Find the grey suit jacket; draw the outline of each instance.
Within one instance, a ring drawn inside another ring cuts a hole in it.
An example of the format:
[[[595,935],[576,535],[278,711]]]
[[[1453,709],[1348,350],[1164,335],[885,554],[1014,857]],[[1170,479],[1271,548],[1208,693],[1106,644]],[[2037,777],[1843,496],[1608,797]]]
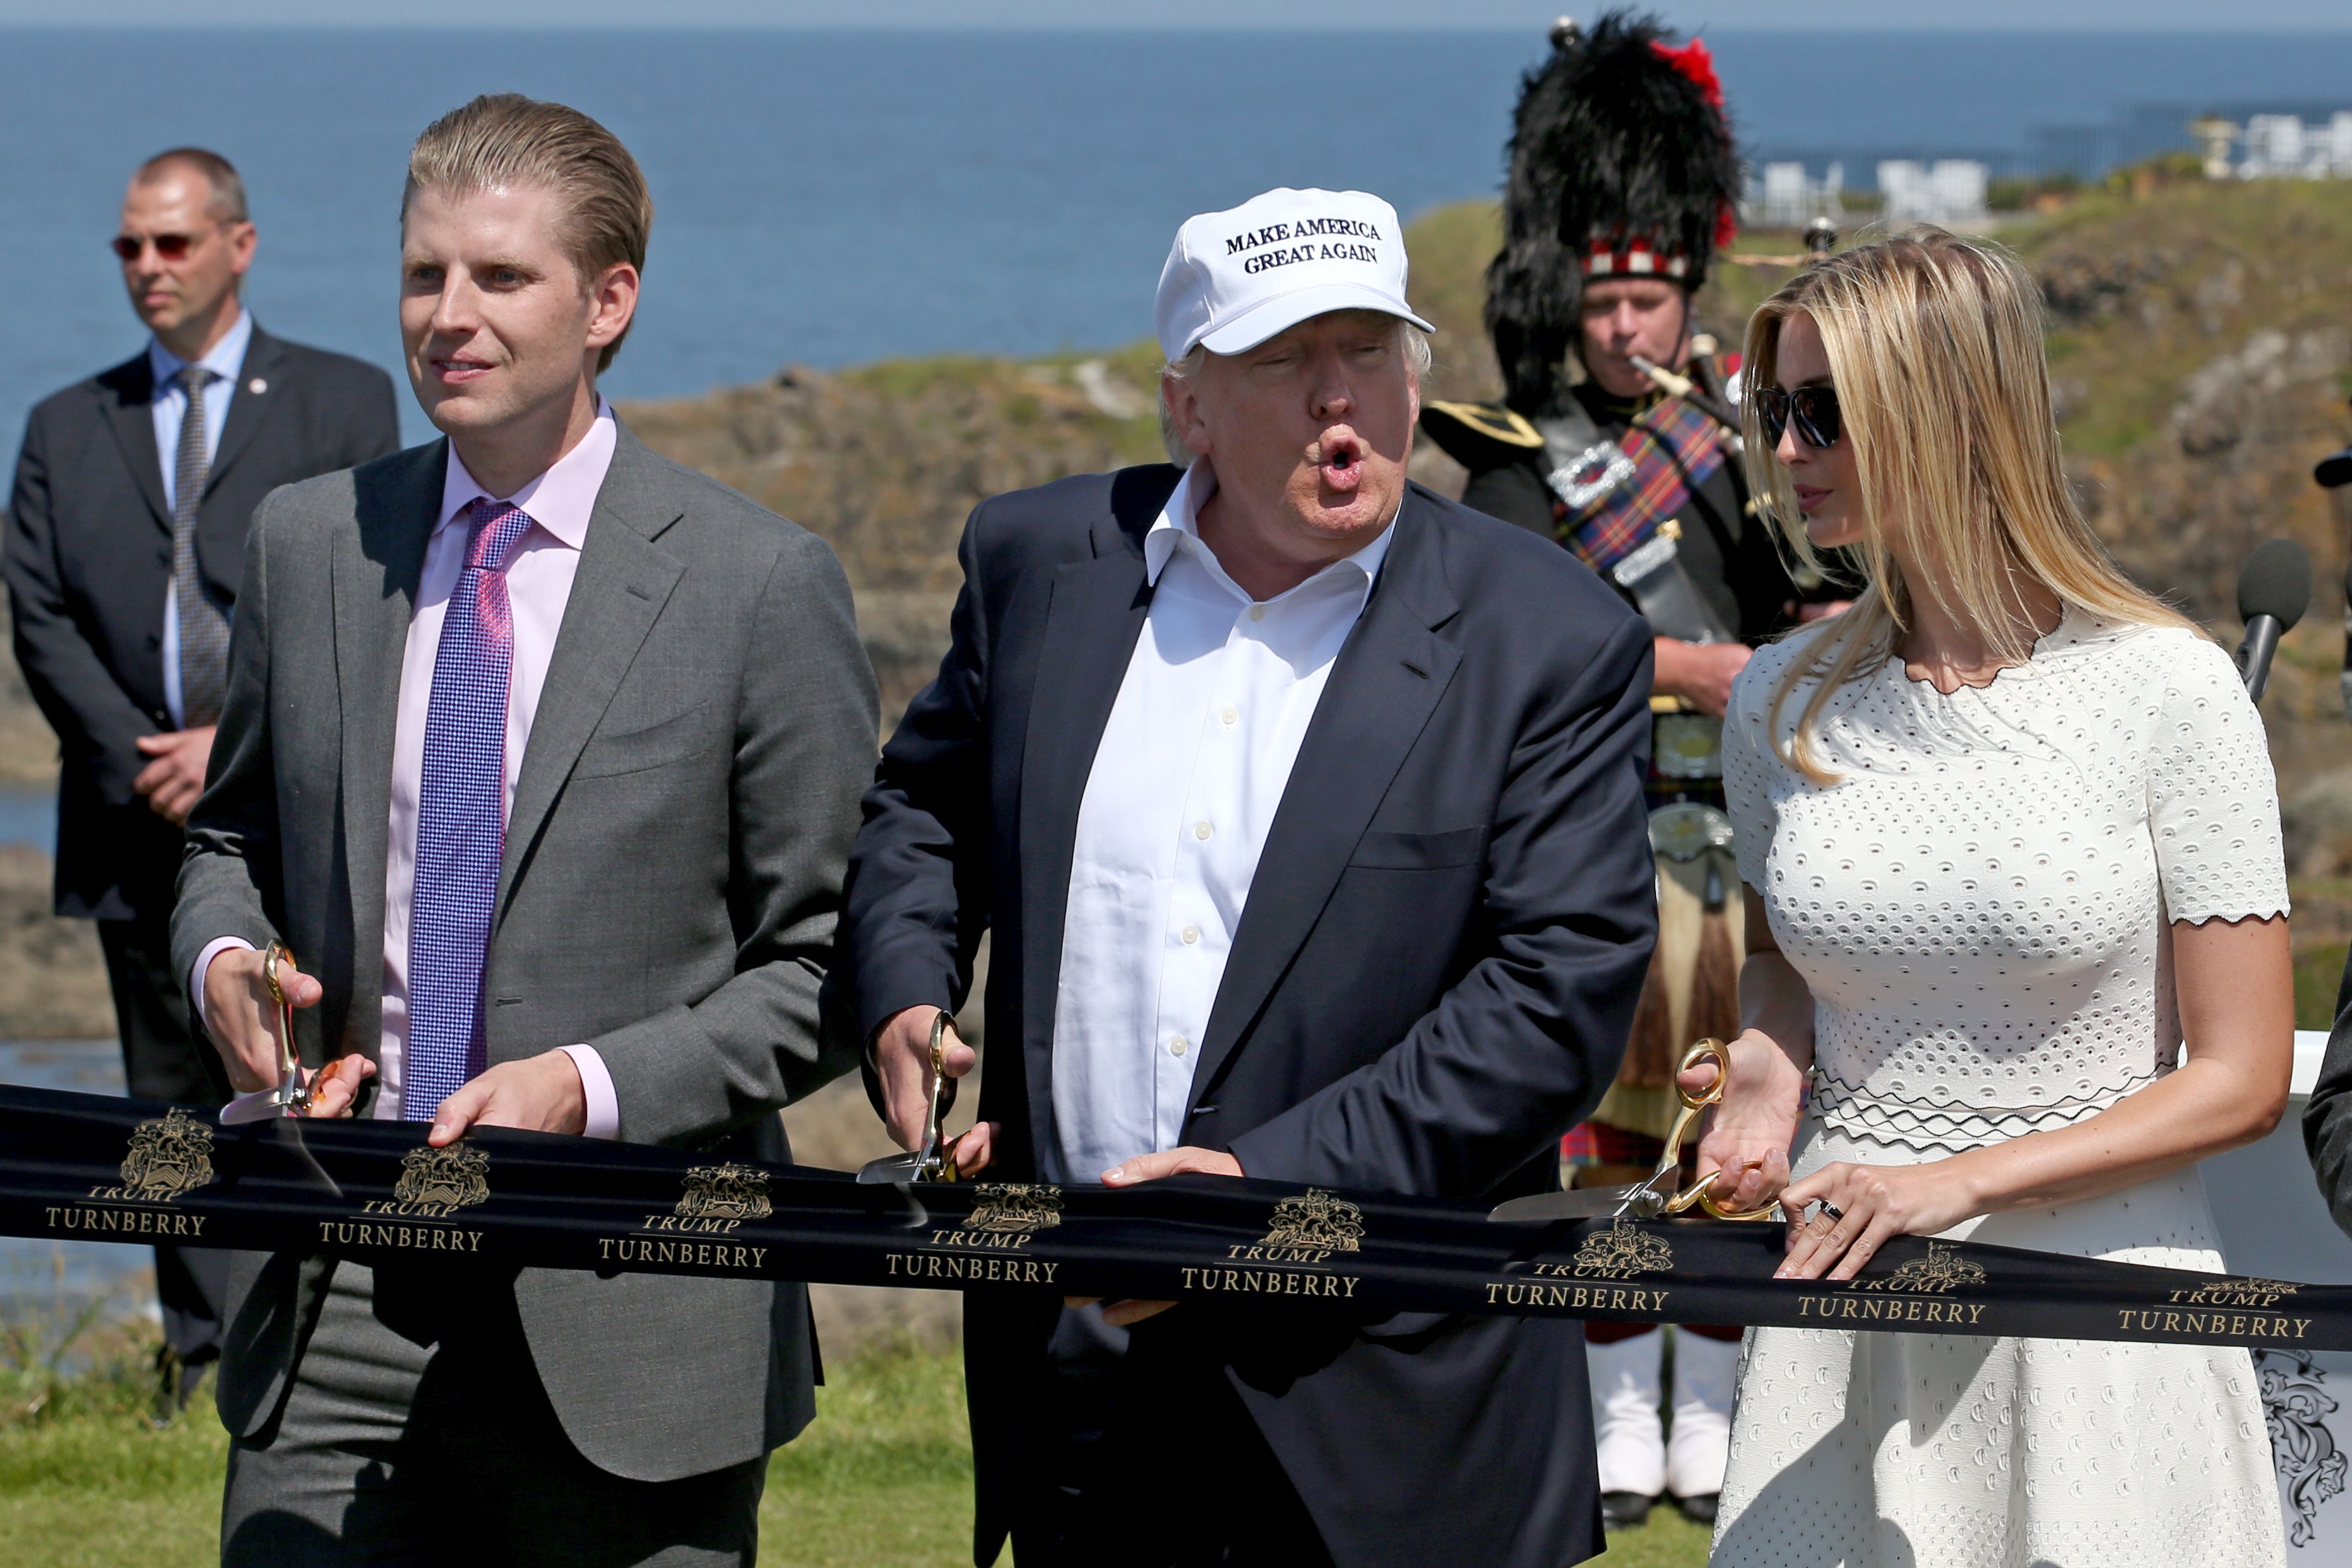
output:
[[[598,1050],[614,1082],[623,1139],[787,1160],[776,1110],[855,1065],[855,1037],[821,1006],[847,853],[877,749],[877,701],[842,569],[825,543],[711,480],[652,454],[625,428],[595,508],[515,790],[483,984],[488,1060],[496,1064],[583,1041]],[[446,442],[274,491],[255,515],[231,649],[230,682],[206,791],[192,816],[173,925],[173,960],[183,973],[212,938],[283,939],[326,987],[296,1031],[306,1060],[379,1048],[388,799],[403,647],[446,472]],[[748,1460],[789,1438],[811,1417],[814,1353],[803,1286],[525,1269],[510,1289],[535,1363],[563,1428],[592,1463],[631,1479],[672,1479]],[[332,1259],[247,1257],[234,1280],[218,1403],[231,1432],[256,1438],[271,1429],[312,1326]]]

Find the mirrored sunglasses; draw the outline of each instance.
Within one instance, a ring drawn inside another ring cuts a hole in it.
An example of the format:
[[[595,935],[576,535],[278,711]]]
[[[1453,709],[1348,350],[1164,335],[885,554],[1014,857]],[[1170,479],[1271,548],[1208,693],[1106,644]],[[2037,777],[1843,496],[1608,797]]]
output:
[[[1835,447],[1842,434],[1840,407],[1835,388],[1825,384],[1812,384],[1788,391],[1769,386],[1754,393],[1768,445],[1778,447],[1786,427],[1793,421],[1801,439],[1817,450]]]

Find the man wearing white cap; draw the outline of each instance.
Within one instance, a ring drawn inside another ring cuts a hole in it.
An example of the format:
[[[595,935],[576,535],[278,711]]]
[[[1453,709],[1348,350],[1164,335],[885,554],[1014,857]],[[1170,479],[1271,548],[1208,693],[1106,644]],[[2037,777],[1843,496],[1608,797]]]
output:
[[[1182,226],[1159,288],[1163,430],[1173,463],[1073,479],[986,501],[967,523],[951,649],[886,749],[855,853],[842,935],[878,1109],[910,1148],[927,1114],[932,1018],[963,1001],[980,934],[993,931],[982,1121],[953,1152],[963,1171],[994,1181],[1127,1185],[1184,1173],[1492,1200],[1556,1185],[1556,1143],[1612,1078],[1653,941],[1652,877],[1642,806],[1652,638],[1643,621],[1556,547],[1405,481],[1425,348],[1395,211],[1366,194],[1283,189]],[[1166,1304],[974,1292],[966,1299],[967,1364],[978,1486],[975,1563],[992,1563],[1008,1532],[1024,1568],[1068,1563],[1483,1564],[1552,1568],[1602,1550],[1579,1323],[1354,1316],[1240,1292]],[[975,1053],[950,1037],[949,1074],[968,1072]]]

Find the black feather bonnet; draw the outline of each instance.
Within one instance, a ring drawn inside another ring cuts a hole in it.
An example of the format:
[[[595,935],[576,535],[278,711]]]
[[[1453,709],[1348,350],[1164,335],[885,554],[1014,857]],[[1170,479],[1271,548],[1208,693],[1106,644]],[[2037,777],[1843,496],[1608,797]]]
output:
[[[1587,277],[1662,276],[1695,290],[1704,280],[1717,247],[1729,240],[1743,179],[1711,59],[1698,41],[1676,47],[1655,17],[1621,10],[1605,13],[1587,33],[1565,22],[1554,29],[1552,56],[1525,78],[1515,115],[1504,206],[1505,245],[1488,268],[1486,321],[1514,408],[1533,412],[1550,408],[1561,392],[1559,367],[1579,339],[1580,295]]]

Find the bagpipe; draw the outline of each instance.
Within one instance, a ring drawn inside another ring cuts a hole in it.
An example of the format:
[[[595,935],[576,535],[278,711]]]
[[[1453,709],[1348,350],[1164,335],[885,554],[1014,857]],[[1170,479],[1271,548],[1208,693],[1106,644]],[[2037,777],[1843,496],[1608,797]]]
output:
[[[0,1234],[64,1240],[142,1242],[335,1255],[360,1259],[656,1273],[1262,1306],[1373,1322],[1404,1311],[1664,1321],[2352,1351],[2352,1288],[2199,1274],[1934,1238],[1892,1240],[1853,1280],[1777,1280],[1781,1226],[1670,1216],[1665,1205],[1625,1204],[1600,1215],[1498,1219],[1474,1204],[1242,1179],[1181,1177],[1126,1189],[989,1182],[861,1182],[848,1173],[724,1160],[659,1147],[491,1129],[433,1149],[423,1123],[279,1118],[226,1126],[186,1107],[0,1086]]]

